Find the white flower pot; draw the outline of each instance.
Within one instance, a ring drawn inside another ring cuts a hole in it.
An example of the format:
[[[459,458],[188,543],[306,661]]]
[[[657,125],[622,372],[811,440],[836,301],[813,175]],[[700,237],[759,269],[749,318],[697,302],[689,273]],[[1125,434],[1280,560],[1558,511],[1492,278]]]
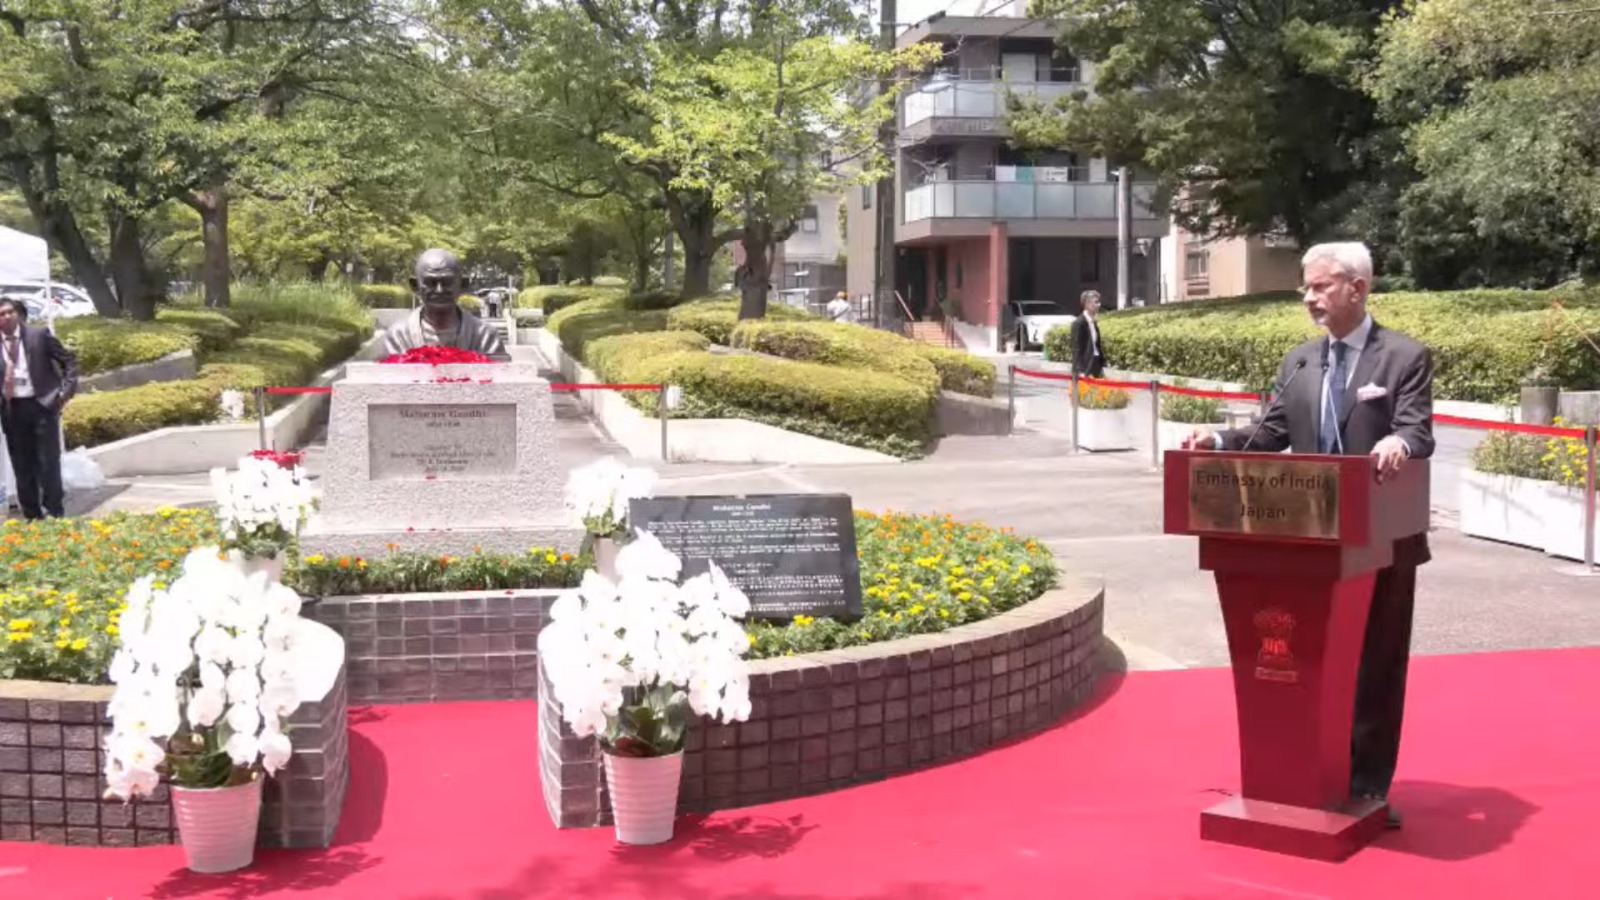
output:
[[[680,751],[667,756],[645,758],[625,757],[603,754],[617,838],[620,843],[636,845],[653,845],[669,841],[673,835],[684,754]]]
[[[1216,430],[1222,426],[1215,424],[1202,424],[1177,422],[1162,419],[1158,421],[1159,451],[1164,454],[1167,450],[1180,450],[1182,441],[1197,429],[1207,429]]]
[[[1545,504],[1542,519],[1543,526],[1541,546],[1548,555],[1581,561],[1584,557],[1584,493],[1582,489],[1553,483],[1543,483],[1545,490]],[[1600,561],[1600,524],[1597,524],[1594,546],[1595,558]]]
[[[1546,528],[1544,521],[1547,511],[1551,507],[1549,482],[1500,474],[1489,474],[1470,469],[1462,473],[1459,484],[1460,529],[1463,534],[1522,546],[1545,548]],[[1581,550],[1581,515],[1580,511],[1579,545]]]
[[[1078,427],[1077,444],[1082,449],[1093,451],[1133,450],[1134,444],[1130,427],[1130,408],[1111,410],[1079,408],[1078,413]]]
[[[258,776],[246,784],[228,788],[198,789],[171,786],[172,810],[189,869],[198,873],[223,873],[245,868],[252,863],[257,837],[261,805],[261,780]]]

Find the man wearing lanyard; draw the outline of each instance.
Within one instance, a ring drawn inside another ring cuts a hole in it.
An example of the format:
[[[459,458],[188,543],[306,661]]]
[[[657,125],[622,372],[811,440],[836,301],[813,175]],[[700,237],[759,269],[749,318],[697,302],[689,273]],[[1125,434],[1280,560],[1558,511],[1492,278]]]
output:
[[[76,391],[78,380],[76,358],[49,330],[22,325],[25,309],[21,301],[0,301],[0,423],[15,477],[17,503],[26,519],[64,516],[64,494],[61,475],[60,413]]]

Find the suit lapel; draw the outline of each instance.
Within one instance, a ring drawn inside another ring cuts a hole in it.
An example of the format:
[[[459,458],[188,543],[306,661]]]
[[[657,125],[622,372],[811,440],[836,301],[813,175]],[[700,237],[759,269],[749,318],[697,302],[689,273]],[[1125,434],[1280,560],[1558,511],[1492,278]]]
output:
[[[1367,342],[1360,354],[1355,370],[1343,395],[1339,413],[1339,424],[1342,432],[1349,419],[1357,399],[1359,388],[1371,382],[1373,373],[1376,367],[1378,357],[1382,350],[1383,335],[1380,326],[1374,322],[1369,333]]]

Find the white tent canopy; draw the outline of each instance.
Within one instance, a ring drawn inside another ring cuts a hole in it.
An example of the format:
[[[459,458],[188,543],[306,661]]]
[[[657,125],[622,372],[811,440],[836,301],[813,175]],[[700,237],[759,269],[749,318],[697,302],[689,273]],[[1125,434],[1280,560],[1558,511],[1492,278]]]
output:
[[[50,282],[50,256],[47,241],[0,225],[0,285],[20,286],[25,285],[47,286]]]

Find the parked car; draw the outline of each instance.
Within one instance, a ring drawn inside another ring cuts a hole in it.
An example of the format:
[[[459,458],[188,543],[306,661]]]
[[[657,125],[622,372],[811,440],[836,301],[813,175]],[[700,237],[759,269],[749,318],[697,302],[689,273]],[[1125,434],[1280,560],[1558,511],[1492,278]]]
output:
[[[29,286],[16,286],[0,285],[0,297],[7,299],[21,299],[27,307],[29,320],[33,322],[40,322],[53,318],[57,319],[96,315],[97,311],[88,295],[80,289],[69,285],[50,285],[48,297],[45,289]]]
[[[1052,327],[1069,326],[1076,317],[1062,306],[1053,302],[1029,300],[1025,301],[1011,301],[1008,305],[1011,332],[1015,337],[1016,348],[1020,351],[1042,348],[1046,335]]]

